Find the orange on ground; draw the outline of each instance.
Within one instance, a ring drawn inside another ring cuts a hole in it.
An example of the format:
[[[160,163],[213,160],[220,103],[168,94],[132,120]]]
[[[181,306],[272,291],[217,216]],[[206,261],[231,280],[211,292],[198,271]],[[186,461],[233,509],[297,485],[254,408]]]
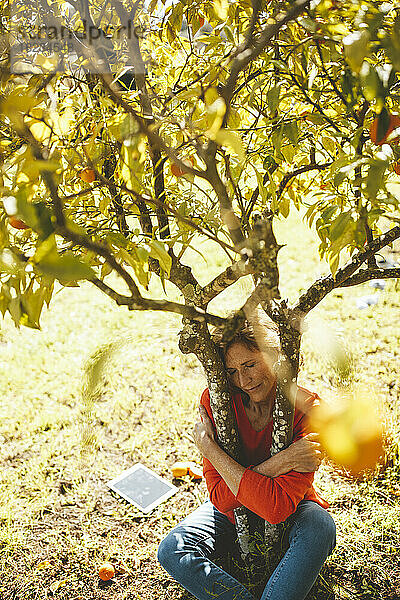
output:
[[[25,229],[29,229],[30,227],[20,219],[16,218],[18,217],[11,216],[8,220],[9,220],[9,224],[13,227],[17,229],[21,229],[21,230]]]
[[[394,172],[398,175],[400,175],[400,161],[398,161],[394,163],[393,168]]]
[[[194,463],[191,463],[188,470],[189,474],[193,479],[198,480],[202,479],[203,476],[203,472],[202,468]]]
[[[103,581],[107,581],[114,577],[115,573],[115,570],[113,566],[110,562],[104,562],[99,568],[99,576]]]
[[[79,174],[79,176],[84,182],[88,183],[92,183],[95,179],[96,178],[94,170],[89,168],[87,168],[82,170]]]
[[[370,127],[370,137],[373,143],[377,145],[381,145],[385,142],[392,131],[400,126],[400,116],[398,115],[390,114],[390,118],[388,128],[386,132],[382,138],[378,139],[378,127],[379,117],[377,116],[373,121]]]
[[[173,464],[171,468],[171,472],[172,472],[174,478],[181,477],[185,475],[187,475],[189,469],[190,463],[187,461],[178,461]]]

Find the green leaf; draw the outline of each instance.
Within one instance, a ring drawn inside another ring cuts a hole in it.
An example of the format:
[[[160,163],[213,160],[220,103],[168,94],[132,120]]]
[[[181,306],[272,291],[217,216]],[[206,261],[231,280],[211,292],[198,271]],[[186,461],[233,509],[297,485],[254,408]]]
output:
[[[331,272],[333,276],[334,277],[337,271],[339,264],[339,254],[333,255],[335,254],[329,254],[329,264]]]
[[[150,278],[150,273],[143,267],[147,266],[149,253],[145,249],[141,248],[130,248],[129,251],[122,248],[119,253],[125,262],[133,268],[136,276],[140,284],[147,290]]]
[[[158,260],[161,268],[167,273],[167,277],[169,277],[172,264],[172,260],[167,250],[168,246],[162,242],[158,240],[151,240],[149,246],[150,244],[150,256]]]
[[[379,97],[384,99],[385,95],[384,90],[382,84],[374,67],[369,62],[365,61],[364,62],[360,70],[360,79],[363,92],[365,99],[370,102],[374,100]]]
[[[245,150],[241,139],[238,133],[230,130],[224,129],[220,129],[215,136],[215,140],[219,145],[227,146],[233,150],[237,155],[240,161],[244,163],[245,157]]]
[[[5,284],[1,287],[0,292],[0,309],[3,316],[3,318],[8,307],[11,300],[11,296],[9,288],[7,284]]]
[[[273,113],[275,112],[279,104],[280,98],[280,91],[282,86],[283,85],[279,84],[275,86],[268,90],[267,95],[267,101],[270,112]]]
[[[39,322],[45,298],[45,290],[41,288],[33,292],[30,286],[21,298],[21,304],[24,310],[24,313],[20,319],[21,324],[36,329],[40,329],[40,324]]]
[[[20,326],[20,321],[22,313],[21,309],[20,296],[13,298],[10,300],[7,308],[17,328]]]
[[[129,240],[122,234],[119,232],[111,232],[107,234],[106,238],[109,243],[117,247],[118,248],[128,248],[129,244]]]
[[[357,149],[358,146],[363,132],[363,127],[358,127],[354,132],[350,139],[351,139],[351,143],[354,148]]]
[[[324,223],[328,223],[338,208],[337,206],[327,206],[321,213],[321,218]]]
[[[290,210],[290,199],[287,195],[283,195],[280,200],[279,205],[279,212],[286,218],[288,217]]]
[[[329,237],[332,242],[336,240],[341,236],[342,236],[350,222],[352,220],[350,212],[344,212],[339,215],[332,223],[329,229]]]
[[[24,187],[19,189],[16,194],[17,208],[18,215],[20,216],[26,224],[39,234],[40,239],[45,239],[54,232],[53,216],[50,210],[43,201],[35,202],[30,202],[27,200],[28,194],[28,187]]]
[[[336,145],[334,139],[331,137],[326,136],[322,136],[322,143],[324,147],[329,153],[334,154],[335,154],[336,150]]]
[[[294,158],[295,152],[295,147],[291,144],[287,144],[281,148],[281,152],[284,157],[285,161],[290,164],[292,163]]]
[[[54,236],[50,236],[38,247],[32,260],[39,272],[57,278],[62,284],[86,279],[91,281],[96,275],[92,268],[87,264],[83,262],[77,257],[69,252],[62,255],[58,254],[54,240]]]
[[[274,130],[271,135],[272,144],[275,152],[275,155],[280,156],[283,136],[283,125],[281,125],[278,129]]]
[[[177,32],[181,29],[182,24],[183,12],[183,7],[181,3],[177,3],[173,9],[172,8],[171,14],[168,20],[172,28]]]
[[[257,180],[260,195],[264,203],[268,203],[268,193],[263,180],[263,176],[259,170],[253,165],[253,168],[255,172]]]
[[[229,7],[229,4],[228,0],[214,0],[213,5],[213,6],[215,13],[220,20],[224,21],[227,19]]]
[[[363,62],[368,52],[368,43],[371,36],[366,28],[361,30],[357,31],[350,34],[343,39],[344,53],[348,63],[353,71],[354,73],[359,73]]]
[[[269,156],[266,156],[263,162],[263,167],[271,176],[274,172],[278,167],[279,166],[272,155],[267,155]]]
[[[366,180],[366,188],[367,194],[370,199],[375,199],[377,196],[379,190],[383,187],[384,183],[384,173],[388,166],[388,162],[380,159],[371,159]]]
[[[355,98],[355,88],[356,82],[354,77],[351,73],[349,69],[342,74],[341,80],[341,88],[344,96],[347,103],[351,106],[355,103],[356,99]]]

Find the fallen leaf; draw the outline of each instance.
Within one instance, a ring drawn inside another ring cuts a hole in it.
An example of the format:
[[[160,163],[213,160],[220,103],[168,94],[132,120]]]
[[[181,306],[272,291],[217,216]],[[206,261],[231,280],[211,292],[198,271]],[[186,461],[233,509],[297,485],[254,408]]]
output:
[[[61,580],[53,583],[52,585],[51,583],[49,590],[53,593],[63,586],[67,583],[67,582],[66,578],[65,580]]]
[[[38,569],[45,569],[50,568],[53,566],[51,562],[47,560],[41,562],[35,567]]]

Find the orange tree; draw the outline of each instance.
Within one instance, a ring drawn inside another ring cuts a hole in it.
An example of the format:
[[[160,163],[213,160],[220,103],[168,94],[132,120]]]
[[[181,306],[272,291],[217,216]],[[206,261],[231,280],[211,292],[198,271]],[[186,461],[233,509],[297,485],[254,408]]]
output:
[[[15,324],[38,328],[43,305],[51,300],[55,279],[64,287],[86,279],[126,309],[172,311],[184,317],[179,345],[183,353],[195,352],[208,379],[219,442],[226,451],[240,461],[240,449],[223,365],[210,336],[208,325],[224,325],[227,339],[259,305],[279,327],[283,358],[277,366],[278,388],[275,410],[272,454],[290,443],[293,418],[292,392],[298,369],[302,319],[334,288],[356,285],[374,278],[398,278],[400,268],[380,269],[375,254],[400,237],[398,199],[389,183],[396,181],[400,162],[399,128],[400,12],[389,3],[326,0],[286,2],[177,0],[163,9],[154,0],[145,6],[122,1],[98,5],[76,2],[68,28],[83,32],[88,23],[103,31],[108,24],[134,23],[138,36],[127,36],[123,44],[108,35],[96,56],[102,72],[92,72],[85,60],[70,69],[57,68],[57,57],[36,50],[34,75],[15,73],[11,57],[12,40],[3,46],[1,84],[0,126],[2,203],[0,210],[1,277],[0,304],[2,313],[10,312]],[[320,240],[320,256],[328,259],[328,275],[314,282],[290,307],[279,293],[278,246],[274,233],[274,220],[288,215],[293,208],[304,210],[309,224],[315,226]],[[221,246],[231,259],[231,266],[202,286],[185,260],[185,250],[198,238],[209,238]],[[223,318],[206,310],[210,301],[244,275],[252,274],[255,287],[242,308],[233,317]],[[153,277],[175,284],[181,295],[180,303],[143,294]],[[251,553],[246,509],[236,509],[236,520],[244,556]],[[25,17],[23,1],[10,21],[3,12],[3,34]],[[112,286],[111,272],[124,281],[124,293]],[[277,531],[266,524],[266,536],[271,542]],[[61,20],[63,3],[53,3]]]

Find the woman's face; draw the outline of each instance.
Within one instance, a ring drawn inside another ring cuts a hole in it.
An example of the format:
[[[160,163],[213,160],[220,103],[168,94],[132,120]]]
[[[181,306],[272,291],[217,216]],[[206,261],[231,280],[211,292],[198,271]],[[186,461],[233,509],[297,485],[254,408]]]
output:
[[[240,343],[234,343],[228,350],[225,357],[225,364],[232,383],[234,386],[239,388],[247,393],[253,402],[261,402],[266,400],[274,382],[275,378],[268,367],[261,352],[255,349],[251,349]]]

